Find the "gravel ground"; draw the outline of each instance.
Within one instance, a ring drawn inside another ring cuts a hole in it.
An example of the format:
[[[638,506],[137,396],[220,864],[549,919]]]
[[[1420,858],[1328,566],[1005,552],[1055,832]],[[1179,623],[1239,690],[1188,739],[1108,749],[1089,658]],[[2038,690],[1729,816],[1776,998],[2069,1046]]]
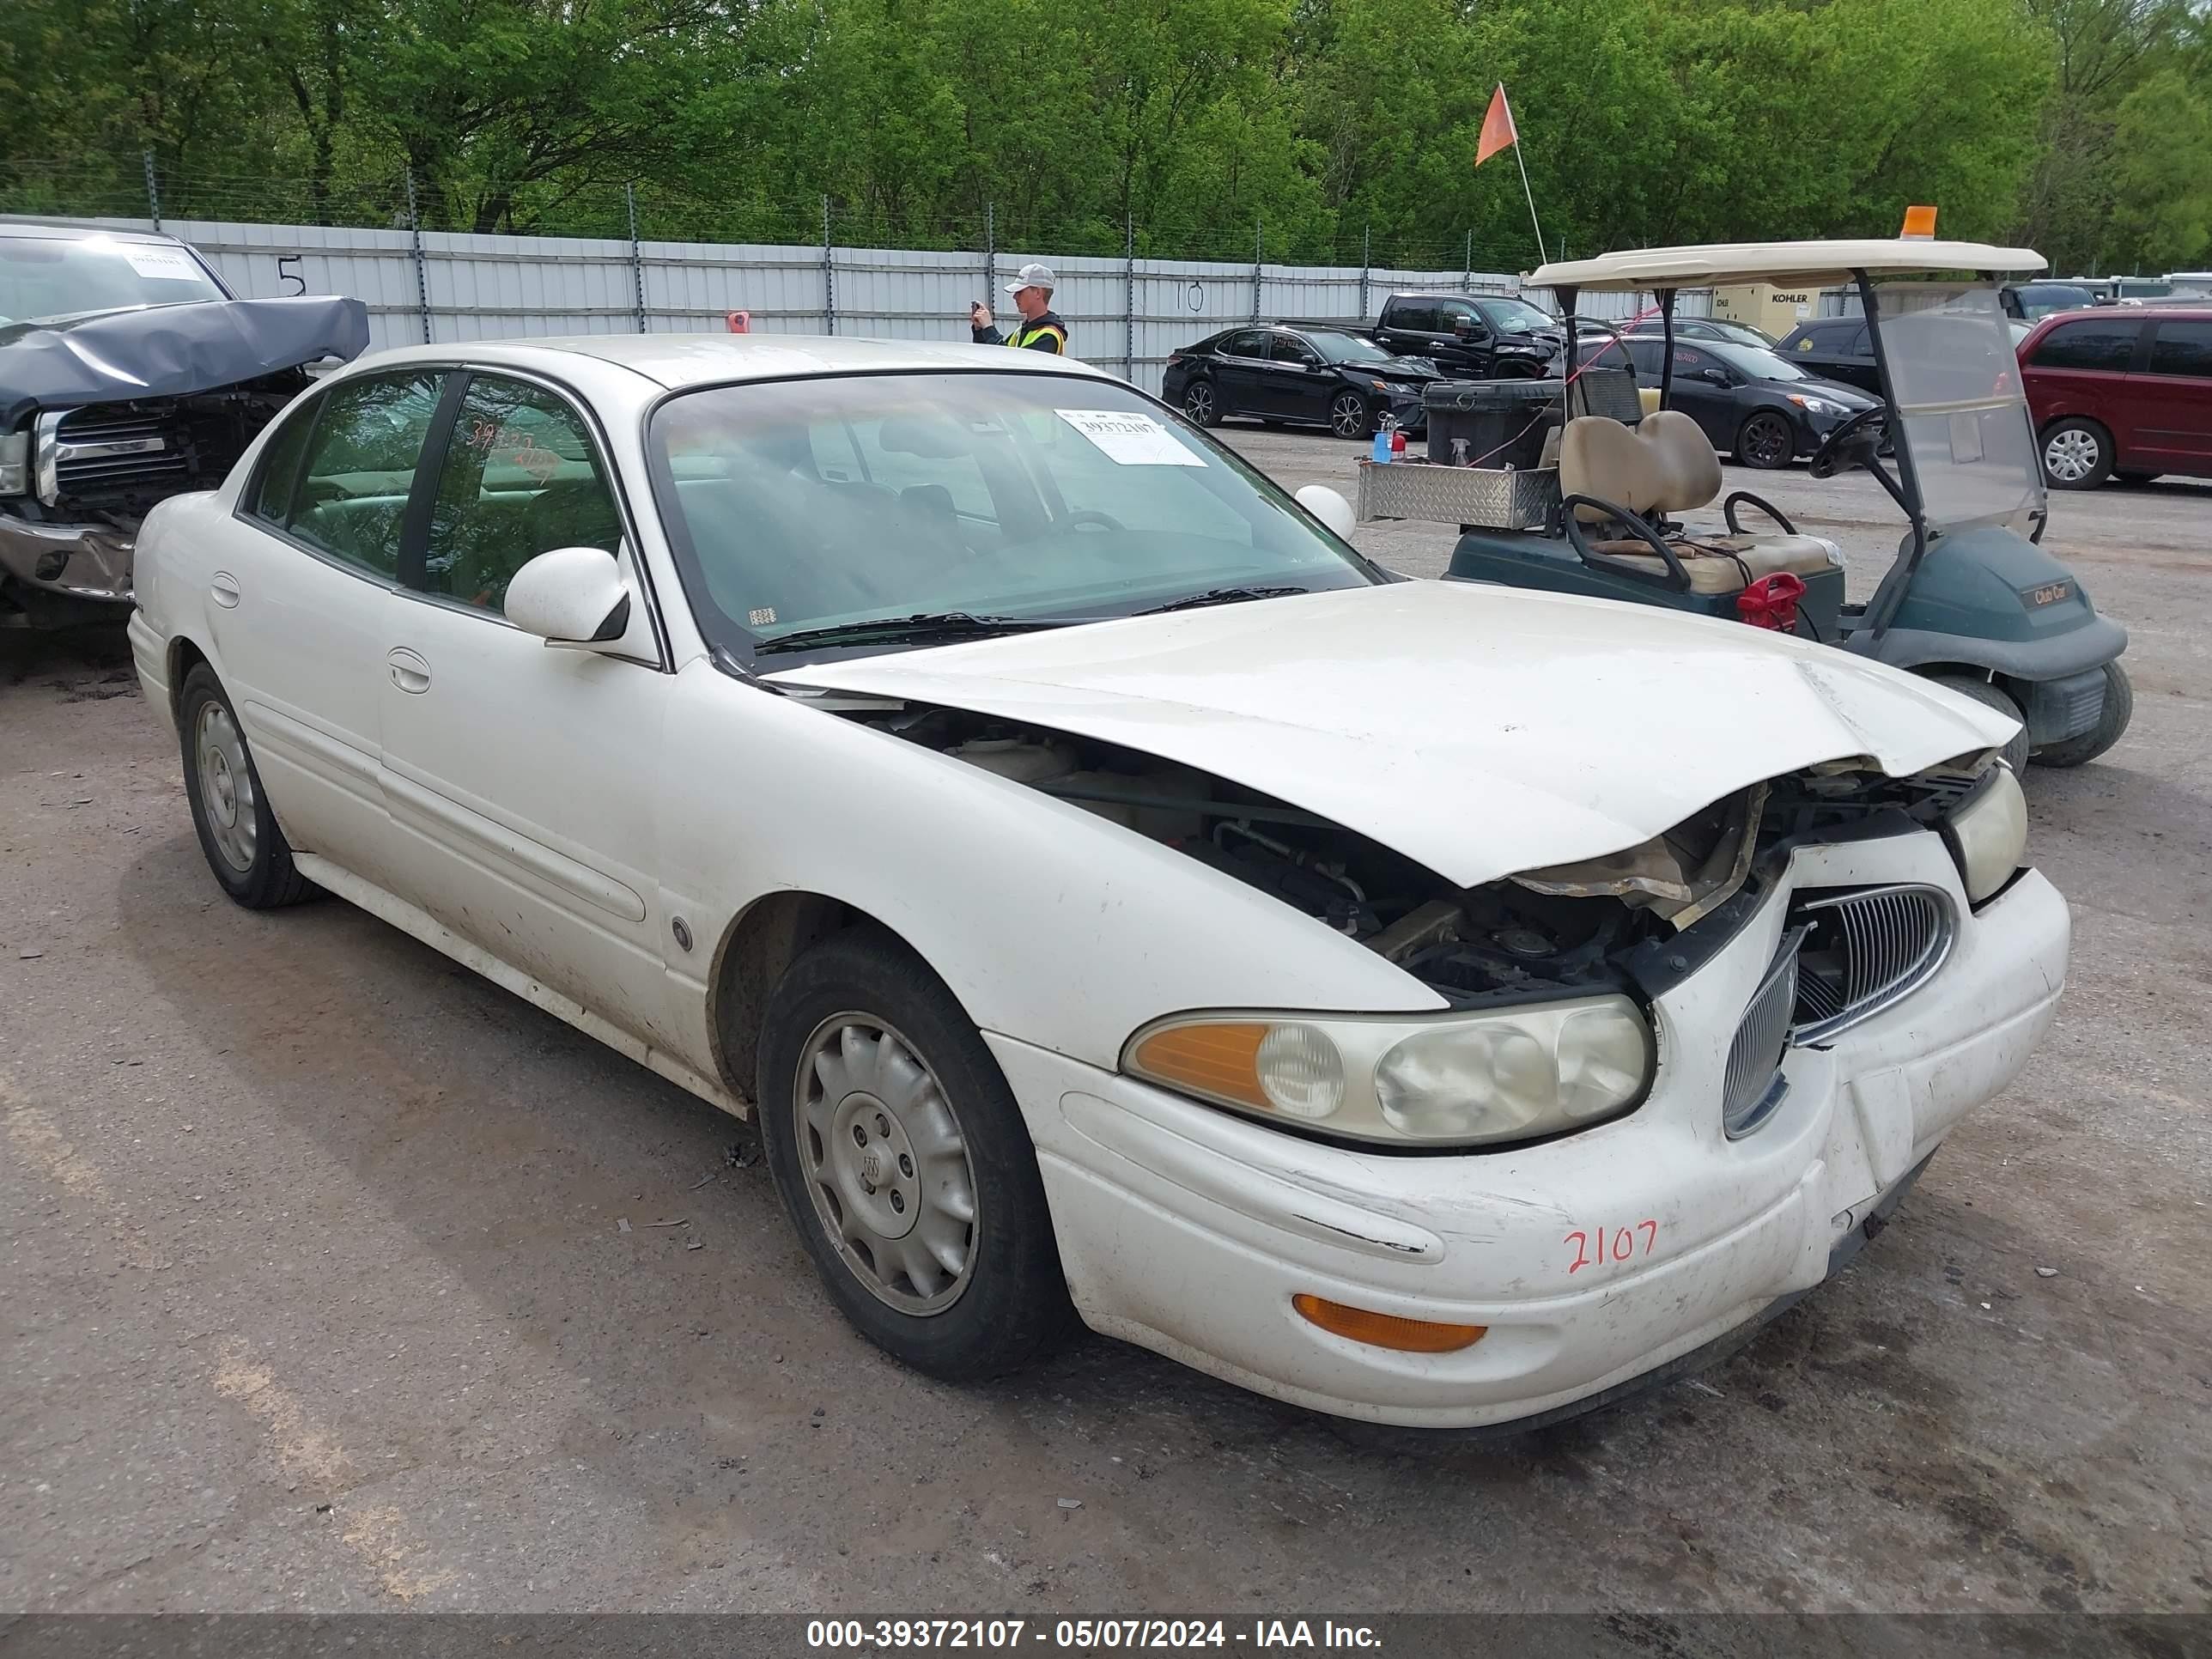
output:
[[[2103,764],[2030,777],[2033,852],[2075,905],[2074,980],[2056,1030],[2022,1082],[1964,1125],[1875,1246],[1725,1365],[1637,1404],[1505,1443],[1358,1438],[1109,1341],[1088,1338],[1024,1381],[959,1390],[905,1374],[849,1334],[817,1290],[740,1126],[340,902],[251,915],[221,898],[191,836],[176,763],[110,639],[0,643],[0,1609],[716,1609],[905,1613],[1522,1609],[2202,1609],[2212,1592],[2205,1524],[2212,1475],[2205,1277],[2212,1012],[2212,659],[2206,644],[2212,488],[2172,484],[2057,498],[2050,543],[2134,636],[2135,732]],[[1810,480],[1739,477],[1848,544],[1862,589],[1896,533],[1870,483]],[[1252,429],[1226,435],[1281,479],[1350,481],[1352,447]],[[1449,532],[1401,526],[1362,533],[1376,556],[1415,574],[1441,569]]]

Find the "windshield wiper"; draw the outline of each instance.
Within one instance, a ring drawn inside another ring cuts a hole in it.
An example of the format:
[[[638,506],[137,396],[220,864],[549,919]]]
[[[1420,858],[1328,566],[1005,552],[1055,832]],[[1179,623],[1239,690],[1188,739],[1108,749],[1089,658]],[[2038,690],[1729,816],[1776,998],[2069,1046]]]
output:
[[[817,646],[868,643],[909,643],[925,641],[957,641],[1063,625],[1062,620],[978,615],[960,611],[917,613],[898,617],[866,619],[801,629],[763,641],[754,647],[756,655]]]
[[[1313,590],[1297,586],[1232,586],[1220,587],[1131,613],[1134,615],[1152,615],[1227,604],[1307,593]]]

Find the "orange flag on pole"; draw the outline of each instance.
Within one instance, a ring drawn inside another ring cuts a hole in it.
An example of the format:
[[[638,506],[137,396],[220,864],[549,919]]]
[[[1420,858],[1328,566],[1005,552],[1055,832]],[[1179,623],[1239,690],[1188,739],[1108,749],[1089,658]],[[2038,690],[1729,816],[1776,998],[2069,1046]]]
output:
[[[1503,149],[1516,144],[1518,137],[1502,83],[1497,86],[1483,121],[1480,133],[1474,165],[1479,166]]]

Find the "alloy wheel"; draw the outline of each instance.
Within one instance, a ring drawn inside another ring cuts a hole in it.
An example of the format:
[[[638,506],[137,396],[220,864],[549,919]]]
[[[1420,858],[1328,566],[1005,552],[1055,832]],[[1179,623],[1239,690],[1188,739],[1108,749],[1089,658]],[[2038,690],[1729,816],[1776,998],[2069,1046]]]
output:
[[[253,775],[246,759],[243,741],[230,713],[217,701],[203,703],[195,727],[195,750],[199,794],[211,837],[224,862],[242,875],[252,870],[258,837]]]
[[[1356,394],[1347,392],[1338,395],[1331,403],[1329,413],[1331,428],[1340,438],[1356,439],[1366,435],[1370,424],[1370,417],[1365,401]]]
[[[2100,461],[2100,447],[2096,436],[2081,427],[2065,427],[2050,434],[2044,446],[2044,460],[2047,474],[2056,482],[2070,484],[2081,483],[2093,475]]]
[[[1187,388],[1184,399],[1184,409],[1192,419],[1201,426],[1212,424],[1216,416],[1216,405],[1212,390],[1205,381],[1195,381]]]
[[[853,1278],[886,1306],[915,1316],[942,1313],[966,1291],[975,1269],[979,1220],[975,1180],[963,1133],[934,1070],[903,1034],[874,1015],[847,1011],[821,1022],[801,1049],[793,1098],[799,1166],[817,1216]]]
[[[1790,430],[1783,420],[1771,413],[1754,415],[1745,425],[1741,437],[1742,459],[1753,466],[1769,469],[1782,466],[1790,459],[1794,447]]]

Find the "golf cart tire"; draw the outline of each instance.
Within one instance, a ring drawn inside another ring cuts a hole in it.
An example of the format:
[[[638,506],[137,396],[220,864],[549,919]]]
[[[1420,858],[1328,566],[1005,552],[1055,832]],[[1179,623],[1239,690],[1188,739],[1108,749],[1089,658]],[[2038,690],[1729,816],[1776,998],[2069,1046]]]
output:
[[[2062,769],[2077,767],[2101,756],[2117,743],[2131,721],[2133,702],[2131,683],[2123,666],[2116,661],[2105,665],[2105,695],[2097,725],[2089,732],[2037,750],[2030,757],[2035,764]]]
[[[1999,756],[2018,776],[2022,773],[2029,757],[2029,743],[2022,708],[2007,692],[1988,681],[1961,673],[1946,673],[1928,676],[1936,683],[2021,722],[2021,728],[2003,746]]]
[[[2087,418],[2069,416],[2051,422],[2038,435],[2038,465],[2042,468],[2048,488],[2062,489],[2088,489],[2101,487],[2112,477],[2114,446],[2111,434],[2101,423]],[[2097,448],[2096,460],[2079,478],[2068,482],[2051,474],[2045,457],[2052,440],[2066,431],[2079,430],[2093,440]]]

